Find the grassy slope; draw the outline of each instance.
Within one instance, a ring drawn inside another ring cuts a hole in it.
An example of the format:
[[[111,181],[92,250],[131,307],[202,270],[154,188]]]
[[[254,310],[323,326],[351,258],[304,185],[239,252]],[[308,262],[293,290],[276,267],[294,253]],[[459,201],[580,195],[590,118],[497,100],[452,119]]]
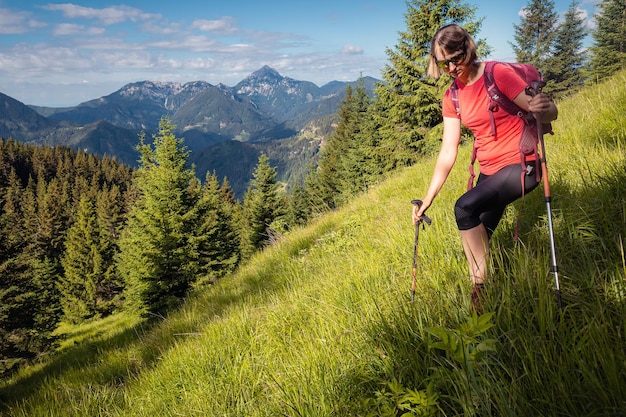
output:
[[[456,362],[453,352],[429,348],[431,326],[451,334],[467,333],[469,307],[467,275],[451,208],[466,183],[469,148],[463,148],[449,180],[429,213],[435,223],[420,233],[417,298],[412,305],[409,301],[414,230],[410,223],[410,200],[425,193],[435,159],[404,170],[338,212],[328,215],[264,252],[234,275],[192,297],[184,308],[150,328],[121,315],[80,329],[66,329],[70,338],[60,355],[26,371],[0,387],[1,411],[6,416],[263,416],[380,415],[393,391],[388,383],[396,380],[400,392],[425,389],[428,382],[437,385],[439,415],[562,416],[618,416],[626,407],[626,272],[622,244],[626,235],[626,151],[626,73],[622,72],[609,85],[589,89],[560,105],[560,119],[553,125],[557,134],[547,141],[560,276],[565,308],[560,314],[555,305],[542,189],[528,195],[523,205],[520,244],[511,242],[520,202],[510,208],[494,238],[493,279],[486,308],[494,314],[492,328],[469,336],[494,343],[496,350],[469,362]],[[375,399],[367,408],[363,401]]]

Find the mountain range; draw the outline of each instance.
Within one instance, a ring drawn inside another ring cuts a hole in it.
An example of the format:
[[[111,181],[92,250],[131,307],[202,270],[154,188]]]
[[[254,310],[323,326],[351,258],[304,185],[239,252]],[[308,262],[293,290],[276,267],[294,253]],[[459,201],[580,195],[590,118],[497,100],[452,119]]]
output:
[[[53,146],[60,145],[100,155],[108,155],[134,167],[140,157],[136,149],[141,131],[150,139],[157,132],[160,119],[167,115],[176,127],[175,135],[184,139],[184,144],[190,151],[190,163],[194,164],[197,176],[203,180],[206,173],[216,173],[219,179],[226,177],[237,196],[243,195],[261,152],[267,153],[272,164],[277,167],[278,179],[287,183],[302,179],[315,159],[322,140],[330,133],[347,86],[362,82],[367,92],[372,92],[378,80],[367,76],[356,82],[332,82],[320,87],[311,82],[296,80],[283,76],[267,65],[251,74],[233,87],[199,81],[185,83],[144,81],[128,84],[112,94],[85,102],[73,107],[56,108],[26,105],[0,92],[0,137],[29,143]]]

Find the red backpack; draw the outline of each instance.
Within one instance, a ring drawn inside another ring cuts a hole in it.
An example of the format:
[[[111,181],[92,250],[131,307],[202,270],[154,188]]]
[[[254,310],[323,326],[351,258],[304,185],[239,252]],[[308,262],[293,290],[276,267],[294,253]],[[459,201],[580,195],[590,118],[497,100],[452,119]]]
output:
[[[509,63],[489,61],[485,63],[484,76],[484,81],[489,99],[489,107],[492,135],[496,136],[496,127],[493,112],[501,109],[512,115],[520,117],[525,122],[519,145],[521,162],[523,170],[522,177],[522,191],[523,189],[523,176],[526,169],[526,156],[534,154],[537,162],[536,176],[539,182],[539,158],[537,150],[538,138],[537,123],[532,114],[522,109],[500,91],[494,78],[493,68],[496,64],[507,65],[514,69],[517,74],[527,82],[526,93],[533,96],[543,85],[543,79],[541,73],[532,64]],[[455,79],[449,88],[451,99],[458,115],[461,116],[458,96],[458,86]],[[469,169],[470,177],[468,184],[468,189],[473,188],[475,176],[474,167],[477,149],[474,145]],[[544,133],[552,132],[551,124],[542,124]]]

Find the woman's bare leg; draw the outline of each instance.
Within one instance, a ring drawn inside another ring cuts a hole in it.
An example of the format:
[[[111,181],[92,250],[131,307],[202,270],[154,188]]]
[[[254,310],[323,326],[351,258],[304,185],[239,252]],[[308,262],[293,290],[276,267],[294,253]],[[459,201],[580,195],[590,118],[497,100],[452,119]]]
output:
[[[486,229],[481,223],[480,225],[468,230],[460,230],[464,251],[468,261],[470,276],[473,284],[481,284],[487,280],[487,264],[489,256],[489,241]]]

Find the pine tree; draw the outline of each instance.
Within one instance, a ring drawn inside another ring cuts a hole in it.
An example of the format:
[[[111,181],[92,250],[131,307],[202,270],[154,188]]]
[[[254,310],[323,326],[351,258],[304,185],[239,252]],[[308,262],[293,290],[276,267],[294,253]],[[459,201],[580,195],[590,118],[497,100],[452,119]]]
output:
[[[322,211],[335,208],[340,205],[351,196],[363,191],[375,180],[381,171],[380,160],[376,159],[376,151],[379,143],[378,126],[372,122],[373,116],[371,112],[371,99],[367,93],[362,77],[355,87],[348,86],[345,95],[338,112],[338,120],[336,128],[322,148],[320,154],[317,170],[311,173],[306,181],[306,193],[311,200],[312,204],[309,214],[313,211]]]
[[[37,182],[30,177],[27,186],[22,194],[20,203],[22,214],[22,235],[24,239],[24,245],[20,253],[16,255],[24,268],[46,271],[40,275],[40,286],[51,289],[46,293],[51,296],[42,304],[41,308],[57,308],[59,301],[59,297],[55,284],[62,271],[60,263],[60,257],[62,253],[65,225],[62,221],[61,216],[62,210],[58,199],[60,195],[58,182],[55,177],[50,181],[50,185],[46,184],[44,173],[40,169]],[[42,281],[46,278],[50,281]]]
[[[227,178],[225,177],[222,182],[222,185],[220,189],[223,200],[231,206],[235,206],[237,204],[237,200],[234,192],[230,185],[230,184]]]
[[[67,225],[67,220],[64,216],[64,207],[66,202],[62,201],[63,195],[60,184],[57,178],[52,178],[48,184],[44,183],[38,183],[38,204],[39,240],[38,244],[43,254],[57,260],[61,257],[63,250],[63,244],[65,236],[64,231]]]
[[[378,182],[385,172],[389,171],[388,163],[388,159],[384,157],[384,153],[380,153],[382,138],[380,132],[380,118],[377,114],[377,107],[371,104],[361,112],[360,128],[358,133],[355,133],[353,153],[356,163],[351,169],[352,175],[348,175],[352,188],[350,192],[355,193],[367,191],[369,187]]]
[[[140,195],[131,209],[119,243],[120,253],[117,265],[121,275],[125,280],[125,297],[128,308],[141,314],[163,314],[178,304],[193,284],[197,267],[197,251],[190,238],[196,226],[195,200],[189,191],[190,183],[195,176],[192,170],[187,168],[188,151],[183,145],[183,140],[175,137],[174,127],[169,119],[165,117],[160,120],[159,132],[154,138],[153,148],[142,140],[138,148],[141,153],[140,166],[136,173],[135,185]]]
[[[239,260],[239,244],[235,228],[232,210],[229,202],[224,200],[224,196],[215,172],[211,175],[207,174],[205,183],[202,189],[202,195],[197,204],[198,216],[198,227],[195,234],[195,243],[198,248],[199,280],[211,282],[229,272],[233,271]]]
[[[344,199],[366,190],[372,180],[370,172],[376,169],[372,167],[372,162],[370,148],[376,147],[377,143],[370,140],[376,136],[373,131],[365,130],[372,126],[367,123],[369,117],[370,99],[361,78],[354,90],[351,103],[346,103],[348,114],[345,122],[340,115],[339,126],[344,121],[347,125],[344,133],[345,151],[341,156],[341,174],[339,179],[340,191]],[[335,135],[340,130],[338,125]]]
[[[313,179],[314,183],[309,183],[309,188],[315,196],[317,201],[315,207],[326,207],[330,209],[336,208],[340,204],[341,188],[341,181],[345,174],[344,160],[356,130],[358,126],[356,114],[357,110],[356,98],[353,94],[352,86],[348,86],[343,100],[338,112],[338,122],[335,130],[321,150],[317,170]]]
[[[21,183],[14,168],[10,167],[7,180],[7,184],[3,191],[3,200],[0,213],[0,233],[2,237],[0,240],[0,261],[11,258],[22,250],[24,243],[24,237],[22,225],[22,214],[20,205],[22,192],[22,188]]]
[[[268,156],[263,152],[259,158],[251,183],[244,197],[240,227],[242,257],[246,258],[259,249],[266,245],[270,240],[270,226],[278,216],[282,214],[282,201],[278,193],[278,185],[276,181],[276,169],[270,165]]]
[[[626,2],[623,0],[602,0],[599,6],[600,12],[595,15],[597,26],[592,33],[594,39],[594,43],[591,49],[591,74],[594,80],[599,80],[612,75],[616,72],[626,67]]]
[[[46,181],[44,172],[40,170],[35,180],[31,176],[23,195],[23,200],[22,204],[24,217],[25,236],[28,244],[27,253],[33,258],[41,259],[46,256],[56,257],[61,253],[62,249],[61,241],[62,235],[61,231],[63,226],[60,222],[60,207],[55,201],[58,191],[58,184],[55,180],[51,185],[51,192],[48,191],[49,186]]]
[[[64,269],[64,273],[58,285],[63,296],[61,300],[66,317],[69,321],[77,323],[89,318],[110,314],[119,303],[119,298],[122,286],[115,264],[115,257],[117,253],[117,240],[122,219],[120,211],[123,207],[118,187],[113,186],[110,191],[105,189],[98,194],[96,206],[86,197],[82,197],[73,225],[69,228],[65,242],[65,251],[61,262]]]
[[[288,204],[286,216],[287,216],[287,221],[290,227],[305,225],[311,218],[313,214],[313,209],[308,191],[306,187],[296,183],[288,196]]]
[[[21,217],[20,227],[23,231],[22,234],[24,237],[24,243],[26,247],[25,251],[34,258],[40,255],[36,247],[37,245],[35,241],[38,234],[37,203],[35,188],[35,182],[31,176],[29,175],[27,183],[22,192],[20,197]]]
[[[99,236],[95,211],[93,203],[84,197],[80,202],[78,211],[74,224],[69,228],[65,245],[65,252],[61,262],[64,272],[58,284],[59,291],[62,295],[61,301],[66,319],[73,323],[79,323],[87,319],[97,316],[96,306],[97,302],[97,286],[103,279],[103,264],[102,255],[100,251]]]
[[[385,67],[383,75],[385,83],[378,85],[375,92],[377,97],[375,114],[379,119],[381,142],[378,153],[381,160],[385,162],[385,169],[389,170],[414,163],[430,146],[424,142],[430,129],[441,123],[441,97],[449,82],[448,77],[442,77],[437,81],[426,78],[426,73],[431,40],[437,30],[446,24],[455,23],[461,25],[472,34],[476,34],[481,26],[481,21],[473,21],[476,8],[457,0],[414,0],[407,2],[408,10],[405,17],[407,27],[406,31],[401,32],[399,42],[395,49],[387,49],[390,63]],[[476,40],[483,52],[488,52],[488,47],[480,40]]]
[[[583,69],[586,63],[586,52],[583,47],[583,41],[586,35],[585,22],[579,11],[579,3],[575,0],[573,0],[564,16],[564,21],[559,25],[554,37],[554,54],[548,61],[544,75],[548,83],[544,90],[556,96],[568,92],[573,92],[582,86],[584,82]]]
[[[108,188],[104,187],[97,197],[96,204],[96,216],[98,227],[99,250],[102,260],[102,275],[96,286],[97,301],[96,308],[99,314],[106,315],[111,313],[120,306],[120,297],[123,287],[123,281],[119,275],[115,262],[115,258],[119,252],[118,241],[123,223],[124,207],[123,196],[118,185],[114,184]]]
[[[58,298],[53,284],[56,278],[56,266],[46,258],[42,260],[32,259],[26,256],[23,252],[10,259],[0,263],[0,316],[0,375],[13,371],[19,365],[40,355],[53,347],[56,339],[53,332],[58,325],[60,318],[60,309],[58,309]]]
[[[519,25],[514,25],[515,33],[514,38],[516,43],[510,43],[516,55],[517,62],[530,63],[537,67],[542,73],[546,74],[549,67],[547,63],[550,59],[554,50],[555,33],[557,26],[558,15],[554,10],[554,2],[551,0],[529,0],[529,2],[523,10],[524,14]]]

